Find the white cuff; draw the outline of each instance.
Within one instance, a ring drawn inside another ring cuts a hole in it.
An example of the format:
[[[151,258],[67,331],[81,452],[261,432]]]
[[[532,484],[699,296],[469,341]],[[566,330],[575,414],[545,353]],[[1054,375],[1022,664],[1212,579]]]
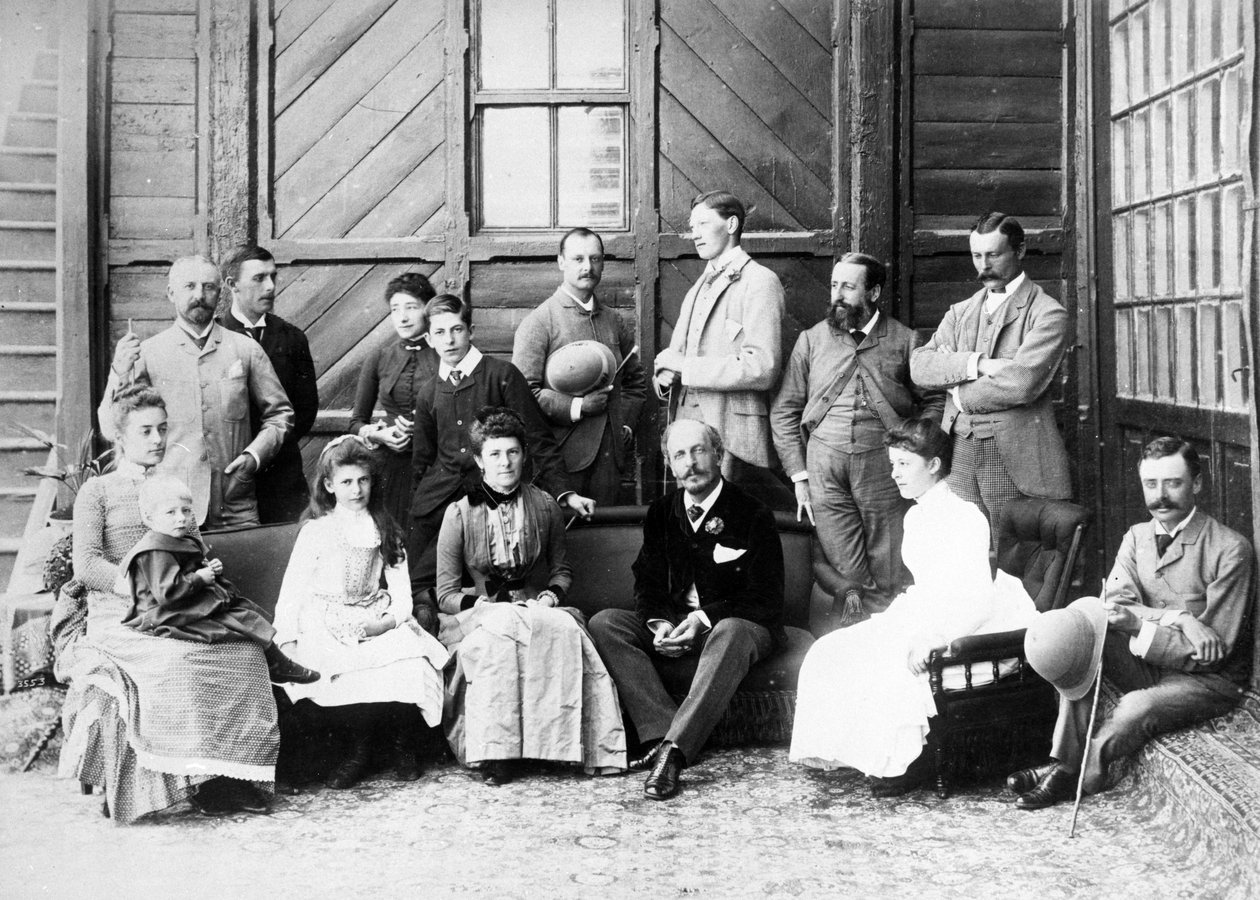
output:
[[[1136,656],[1144,659],[1146,654],[1150,649],[1159,626],[1155,622],[1148,620],[1143,620],[1138,634],[1130,638],[1129,647],[1131,652]]]
[[[244,452],[249,454],[254,460],[256,465],[256,469],[254,475],[257,475],[262,470],[262,463],[260,458],[257,453],[247,447]]]
[[[947,392],[955,407],[962,412],[966,411],[961,404],[960,393],[958,386],[954,386],[949,388]]]
[[[571,402],[570,415],[571,421],[575,423],[581,420],[582,404],[583,398],[579,397],[575,397]]]
[[[802,471],[791,475],[790,480],[794,483],[796,483],[808,481],[809,475],[807,471]]]
[[[970,356],[967,363],[967,379],[971,381],[977,380],[979,377],[978,365],[980,360],[981,354],[977,352],[973,352]]]
[[[695,609],[688,616],[694,616],[706,630],[711,630],[712,626],[710,621],[706,613],[699,609]]]

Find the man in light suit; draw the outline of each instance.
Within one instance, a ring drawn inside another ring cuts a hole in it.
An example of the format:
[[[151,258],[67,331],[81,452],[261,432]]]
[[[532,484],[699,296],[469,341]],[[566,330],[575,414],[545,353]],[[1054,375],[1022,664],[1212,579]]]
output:
[[[1027,632],[1025,644],[1029,662],[1061,692],[1050,764],[1014,773],[1007,781],[1020,809],[1039,809],[1072,798],[1083,765],[1085,793],[1106,790],[1109,763],[1139,750],[1154,735],[1192,725],[1226,713],[1241,700],[1251,672],[1250,620],[1252,605],[1253,552],[1249,541],[1196,508],[1196,496],[1202,488],[1201,463],[1193,445],[1165,436],[1146,445],[1139,467],[1143,496],[1153,520],[1133,527],[1125,535],[1102,599],[1081,598],[1065,610],[1046,612]],[[1097,729],[1086,753],[1085,746],[1093,695],[1092,687],[1101,654],[1103,675],[1125,694]]]
[[[319,407],[316,373],[307,337],[302,330],[274,313],[277,268],[272,254],[258,245],[244,244],[234,248],[221,267],[224,284],[231,293],[230,309],[219,317],[219,323],[228,330],[248,336],[259,343],[272,365],[294,410],[294,423],[280,450],[270,464],[257,474],[255,484],[260,523],[265,524],[296,521],[306,507],[309,496],[299,442],[309,433],[315,422]],[[251,430],[256,434],[261,426],[261,410],[251,406]]]
[[[162,467],[191,487],[197,520],[206,528],[259,523],[253,476],[276,456],[293,424],[293,410],[269,360],[257,342],[222,328],[213,320],[220,289],[219,270],[206,258],[200,256],[177,259],[169,271],[167,294],[176,314],[173,326],[143,342],[131,331],[118,341],[98,416],[103,436],[113,441],[110,407],[115,391],[133,381],[146,381],[163,396],[169,417],[168,448]],[[254,436],[250,426],[251,403],[259,409],[260,427]]]
[[[957,495],[976,504],[988,515],[994,546],[1001,510],[1007,501],[1024,497],[1067,499],[1072,494],[1066,450],[1057,429],[1050,394],[1050,384],[1066,350],[1070,322],[1066,310],[1023,272],[1024,232],[1016,218],[994,211],[978,219],[969,238],[973,264],[985,288],[950,308],[930,341],[911,355],[911,378],[923,389],[949,389],[941,428],[954,436],[953,470],[948,483]]]
[[[692,420],[678,420],[668,427],[661,445],[681,488],[655,501],[646,512],[641,551],[634,564],[635,610],[611,609],[600,611],[590,621],[589,631],[617,686],[619,695],[640,739],[640,748],[630,762],[631,769],[652,767],[643,792],[651,799],[666,800],[678,793],[681,770],[695,760],[751,666],[783,644],[784,565],[782,547],[770,510],[719,474],[723,455],[722,438],[711,426]],[[683,676],[694,665],[685,701],[676,705],[662,680],[661,671]]]
[[[557,291],[523,320],[515,334],[512,362],[526,378],[561,448],[572,489],[602,505],[615,505],[621,476],[630,456],[634,429],[646,396],[646,379],[638,355],[626,359],[636,342],[631,324],[599,300],[594,291],[602,279],[604,252],[602,238],[586,228],[574,228],[561,239],[558,263],[564,281]],[[611,387],[578,398],[547,388],[544,376],[549,357],[565,345],[582,340],[596,340],[609,347],[618,366],[625,365]]]
[[[833,590],[833,621],[844,626],[883,610],[911,580],[901,558],[904,516],[911,503],[902,498],[893,479],[884,435],[910,417],[925,414],[938,420],[944,400],[942,392],[920,392],[910,379],[910,354],[919,341],[913,331],[880,310],[879,304],[886,278],[885,265],[864,253],[846,253],[833,268],[829,317],[800,335],[790,357],[770,416],[775,446],[796,491],[798,519],[808,514],[828,565],[836,571],[839,584],[818,587]]]
[[[695,418],[715,427],[727,444],[722,473],[727,480],[740,483],[772,507],[793,508],[792,496],[770,469],[774,462],[767,409],[779,380],[782,361],[781,326],[784,314],[784,290],[776,274],[752,260],[739,244],[747,214],[741,201],[726,191],[713,191],[694,198],[690,218],[691,236],[700,257],[708,262],[702,277],[686,294],[668,347],[655,356],[655,387],[662,398],[669,397],[671,418]]]

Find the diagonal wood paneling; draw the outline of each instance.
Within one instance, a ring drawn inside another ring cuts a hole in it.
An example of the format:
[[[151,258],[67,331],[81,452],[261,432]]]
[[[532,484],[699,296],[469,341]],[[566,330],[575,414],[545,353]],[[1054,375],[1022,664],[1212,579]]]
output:
[[[275,128],[277,175],[274,185],[275,236],[342,238],[442,146],[445,132],[442,75],[441,30],[429,20],[404,28],[381,20],[342,59],[351,61],[348,70],[338,64],[310,85],[300,102],[277,118]],[[408,49],[386,75],[379,77],[379,65],[352,65],[360,52],[380,54],[382,41],[388,41],[393,56],[398,56],[400,44]],[[333,123],[328,116],[312,120],[300,117],[305,103],[317,104],[327,94],[339,110],[353,97],[351,107]],[[435,177],[424,185],[410,184],[426,196],[444,195],[442,165],[431,165],[426,171]],[[395,8],[409,11],[413,0],[399,0]],[[435,163],[444,163],[444,154],[438,153]]]
[[[325,134],[358,104],[367,102],[364,93],[366,87],[375,85],[391,73],[418,44],[430,40],[442,20],[425,0],[398,0],[345,54],[335,60],[313,85],[286,108],[276,110],[275,174],[282,175]],[[277,59],[278,65],[291,65],[288,54],[280,54]],[[402,71],[413,71],[418,61],[412,60]],[[441,49],[429,44],[428,52]]]
[[[708,190],[724,186],[755,207],[749,218],[749,230],[790,231],[829,229],[832,224],[832,59],[830,14],[822,15],[809,3],[766,4],[752,0],[662,0],[659,98],[660,150],[658,163],[661,219],[669,228],[687,221],[693,184]]]
[[[335,61],[349,50],[396,0],[362,0],[356,3],[334,3],[322,13],[281,53],[277,52],[274,87],[274,106],[276,110],[284,110],[305,90],[315,82]]]

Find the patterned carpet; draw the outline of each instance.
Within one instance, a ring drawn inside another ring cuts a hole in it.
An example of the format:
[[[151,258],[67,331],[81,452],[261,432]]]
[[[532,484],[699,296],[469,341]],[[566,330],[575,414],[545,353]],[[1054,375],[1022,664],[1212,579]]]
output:
[[[1228,840],[1206,841],[1145,772],[1084,805],[1076,839],[1067,839],[1070,806],[1030,814],[1016,811],[997,782],[964,788],[945,802],[922,790],[895,801],[875,801],[855,773],[816,774],[788,763],[783,746],[717,751],[686,772],[684,794],[668,804],[641,799],[642,775],[595,779],[540,765],[512,784],[493,789],[453,763],[436,764],[416,783],[400,784],[378,777],[347,793],[322,789],[279,800],[273,815],[207,820],[181,806],[133,828],[117,828],[99,814],[100,797],[80,795],[75,784],[54,777],[56,741],[32,772],[0,777],[0,897],[180,895],[187,897],[480,896],[488,898],[616,897],[939,897],[1136,898],[1252,896],[1240,872],[1253,867]],[[51,698],[0,698],[0,724],[13,725],[18,706],[49,710]]]

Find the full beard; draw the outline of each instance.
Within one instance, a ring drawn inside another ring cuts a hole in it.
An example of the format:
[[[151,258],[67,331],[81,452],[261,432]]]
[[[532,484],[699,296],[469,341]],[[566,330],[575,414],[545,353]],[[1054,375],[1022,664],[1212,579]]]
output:
[[[854,307],[842,302],[837,304],[833,304],[830,311],[830,320],[835,328],[847,331],[863,328],[870,320],[875,311],[867,306]]]

